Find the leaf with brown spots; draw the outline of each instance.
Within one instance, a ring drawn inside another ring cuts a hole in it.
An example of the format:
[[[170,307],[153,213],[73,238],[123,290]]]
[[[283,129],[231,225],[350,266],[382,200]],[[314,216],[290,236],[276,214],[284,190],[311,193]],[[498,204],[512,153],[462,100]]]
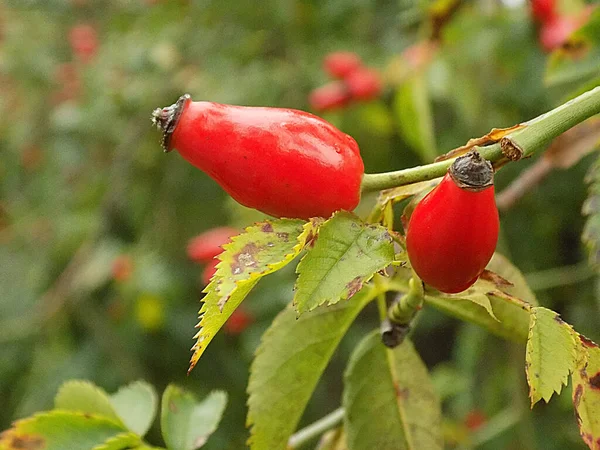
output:
[[[443,450],[443,440],[441,430],[441,406],[425,365],[408,339],[393,350],[385,347],[382,343],[378,331],[367,336],[356,348],[350,359],[344,378],[343,406],[346,410],[344,428],[346,432],[348,448],[355,450],[389,449],[402,450]]]
[[[556,312],[542,307],[533,307],[531,313],[529,335],[526,348],[526,371],[527,379],[530,389],[531,407],[543,398],[547,403],[554,393],[560,394],[563,385],[567,384],[569,374],[575,370],[579,341],[576,334],[570,325],[564,322]]]
[[[477,146],[479,147],[484,146],[498,142],[504,137],[511,133],[523,128],[527,125],[525,124],[518,124],[507,128],[494,128],[484,136],[476,138],[472,138],[464,145],[454,149],[445,154],[440,156],[435,159],[435,162],[443,161],[461,156],[465,154]]]
[[[246,228],[245,232],[232,238],[231,242],[223,246],[224,251],[218,256],[219,261],[215,277],[217,292],[220,298],[219,302],[221,309],[240,283],[259,278],[283,268],[299,254],[307,243],[307,239],[318,226],[318,222],[287,219],[268,221]]]
[[[578,364],[576,370],[572,373],[573,391],[573,401],[575,413],[579,428],[581,437],[591,450],[600,450],[600,348],[596,344],[580,335],[579,346]]]
[[[349,212],[339,212],[321,226],[314,246],[302,259],[297,268],[298,275],[294,304],[299,314],[310,311],[323,304],[334,304],[341,300],[349,298],[361,289],[363,285],[371,279],[373,275],[393,262],[395,255],[391,236],[385,228],[378,225],[368,225]]]
[[[0,450],[54,450],[77,449],[92,449],[103,444],[108,440],[127,432],[123,426],[111,419],[94,414],[60,410],[41,413],[14,423],[12,428],[0,434]],[[141,443],[139,437],[137,442]]]

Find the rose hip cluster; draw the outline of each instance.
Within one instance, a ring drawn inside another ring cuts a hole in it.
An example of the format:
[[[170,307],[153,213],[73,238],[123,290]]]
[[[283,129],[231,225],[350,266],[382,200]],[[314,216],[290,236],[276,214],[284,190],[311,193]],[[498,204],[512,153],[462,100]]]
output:
[[[594,8],[592,5],[575,14],[567,15],[560,13],[555,0],[531,0],[531,12],[533,17],[539,26],[538,33],[539,43],[545,51],[550,52],[563,46],[567,41],[571,34],[584,25],[588,20]]]
[[[335,80],[311,91],[308,102],[315,111],[326,111],[344,108],[353,102],[372,100],[380,96],[383,88],[383,84],[380,75],[376,70],[364,66],[360,57],[355,52],[335,52],[327,55],[323,62],[323,70]]]

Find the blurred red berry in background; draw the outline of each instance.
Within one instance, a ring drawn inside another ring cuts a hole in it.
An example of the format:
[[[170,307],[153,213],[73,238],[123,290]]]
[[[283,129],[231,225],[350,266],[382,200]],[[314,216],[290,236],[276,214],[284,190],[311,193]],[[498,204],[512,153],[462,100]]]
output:
[[[209,230],[198,235],[190,240],[187,246],[187,254],[190,260],[200,263],[204,263],[211,262],[215,256],[219,255],[223,251],[222,246],[230,241],[231,237],[239,234],[239,231],[230,227],[218,227]]]
[[[207,263],[201,275],[201,281],[205,286],[208,285],[212,277],[215,273],[217,269],[216,270],[216,265],[221,261],[216,258],[214,258]]]
[[[467,414],[464,420],[464,424],[469,430],[474,431],[478,429],[482,426],[487,422],[487,418],[483,412],[477,409],[473,409]]]
[[[316,111],[328,111],[342,108],[348,105],[351,98],[345,83],[341,81],[333,81],[315,89],[309,94],[309,102],[312,109]]]
[[[531,10],[533,15],[535,19],[541,23],[545,23],[553,20],[557,18],[558,14],[556,8],[556,4],[555,0],[531,0]]]
[[[371,100],[378,97],[382,92],[382,81],[378,72],[369,68],[362,68],[352,73],[345,79],[348,90],[353,100]]]
[[[333,78],[344,78],[362,66],[362,60],[356,53],[340,51],[327,54],[323,61],[323,70]]]
[[[224,325],[224,329],[225,333],[232,335],[237,335],[243,332],[248,326],[254,322],[254,318],[249,312],[245,311],[242,307],[238,307],[232,314]]]
[[[133,263],[131,257],[127,255],[120,255],[113,261],[112,266],[112,275],[114,280],[121,282],[126,281],[130,278],[133,271]]]
[[[73,53],[86,62],[90,62],[97,52],[98,42],[97,32],[93,26],[89,24],[80,24],[71,28],[69,35],[69,40]]]

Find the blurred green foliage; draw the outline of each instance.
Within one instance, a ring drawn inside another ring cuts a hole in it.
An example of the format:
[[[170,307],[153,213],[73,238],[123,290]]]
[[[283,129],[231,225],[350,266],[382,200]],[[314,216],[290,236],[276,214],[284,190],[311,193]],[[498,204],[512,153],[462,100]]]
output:
[[[58,387],[68,378],[87,378],[110,392],[133,379],[145,379],[161,391],[173,381],[202,396],[216,388],[228,391],[230,400],[222,425],[205,447],[212,449],[242,449],[248,433],[244,428],[248,366],[263,331],[292,298],[293,267],[269,277],[244,304],[255,321],[240,336],[220,332],[189,378],[186,373],[199,305],[201,268],[186,259],[186,242],[197,233],[220,224],[246,227],[262,217],[231,202],[215,183],[174,154],[164,155],[149,120],[152,109],[171,104],[185,91],[198,100],[307,109],[307,93],[327,80],[320,67],[323,56],[338,49],[355,51],[389,81],[384,98],[324,116],[358,140],[368,173],[425,163],[402,137],[402,120],[419,120],[394,106],[395,76],[403,50],[427,37],[428,1],[407,0],[265,0],[260,2],[207,0],[7,0],[0,7],[0,250],[0,429],[8,428],[11,421],[50,407]],[[467,1],[443,30],[443,44],[427,68],[417,72],[420,102],[428,100],[437,150],[440,154],[496,127],[509,126],[533,117],[561,103],[578,84],[543,86],[547,56],[537,46],[536,31],[524,4],[509,7],[493,0]],[[447,441],[467,445],[465,418],[475,410],[490,422],[474,434],[485,449],[553,449],[582,448],[567,394],[528,413],[523,348],[499,340],[474,327],[425,309],[412,336],[444,400]],[[502,215],[501,250],[527,275],[541,303],[558,311],[582,333],[599,340],[600,296],[595,274],[587,268],[580,236],[584,221],[579,211],[587,193],[583,180],[591,155],[566,171],[555,171]],[[302,422],[310,422],[340,405],[341,373],[351,349],[377,321],[371,309],[352,328],[329,367]],[[97,49],[90,59],[73,52],[72,29],[86,23],[97,32]],[[506,166],[497,176],[498,192],[536,159]],[[127,267],[119,272],[113,262],[124,255]],[[148,439],[160,446],[159,431],[153,428]],[[582,6],[575,0],[568,0],[565,7]],[[422,103],[410,108],[423,112]]]

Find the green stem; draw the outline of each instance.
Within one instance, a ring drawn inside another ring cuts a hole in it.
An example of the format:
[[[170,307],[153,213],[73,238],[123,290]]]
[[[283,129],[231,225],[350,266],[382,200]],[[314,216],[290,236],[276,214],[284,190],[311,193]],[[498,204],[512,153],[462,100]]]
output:
[[[410,323],[415,315],[422,307],[424,299],[424,294],[420,285],[420,281],[414,277],[409,280],[409,291],[394,305],[390,309],[388,314],[391,321],[397,324],[405,325]]]
[[[312,424],[304,428],[293,435],[292,435],[288,441],[288,450],[297,449],[330,429],[338,425],[343,419],[344,415],[344,410],[342,406]]]
[[[525,126],[507,135],[498,143],[483,147],[475,147],[483,157],[493,162],[507,159],[502,148],[518,152],[520,158],[528,156],[537,151],[544,149],[550,141],[574,126],[594,115],[600,113],[600,86],[599,86],[546,113],[523,124]],[[363,193],[401,186],[444,176],[449,166],[453,163],[453,158],[426,165],[390,172],[364,175],[361,188]]]

